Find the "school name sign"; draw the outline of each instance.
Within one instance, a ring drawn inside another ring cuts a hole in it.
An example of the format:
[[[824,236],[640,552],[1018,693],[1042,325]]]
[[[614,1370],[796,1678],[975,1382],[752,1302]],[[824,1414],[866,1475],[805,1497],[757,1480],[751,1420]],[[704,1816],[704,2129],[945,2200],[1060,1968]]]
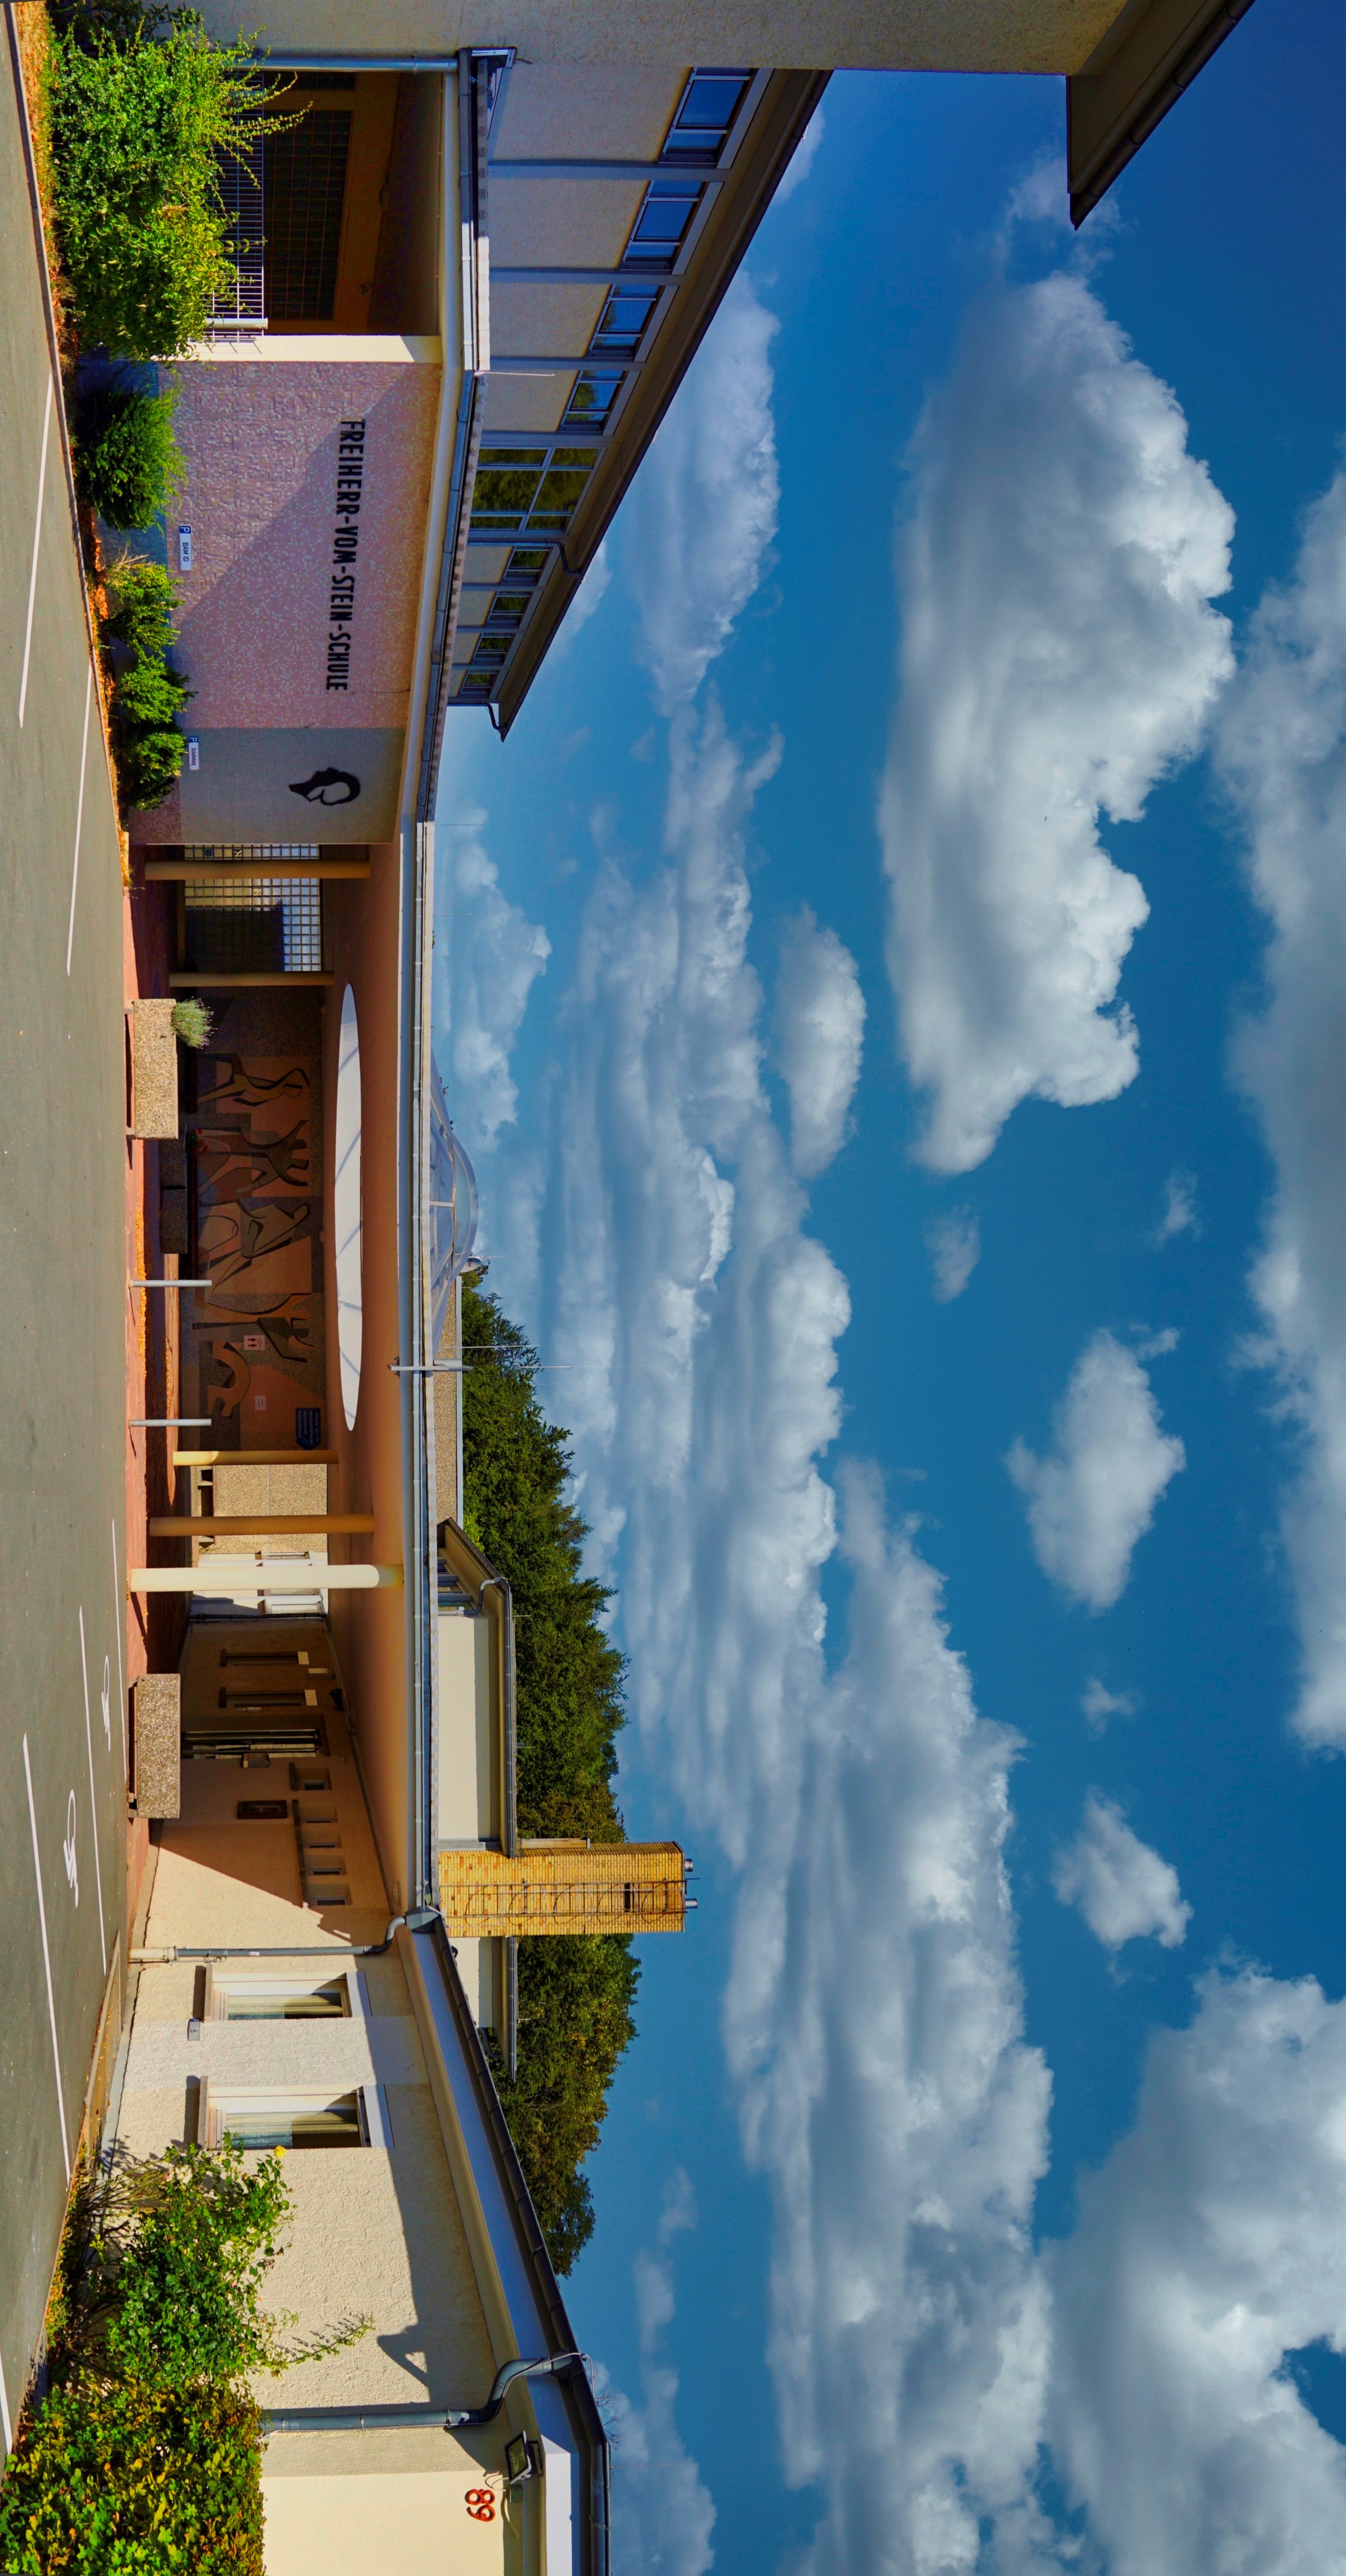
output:
[[[326,691],[345,694],[349,692],[352,633],[365,461],[366,419],[342,419],[339,428],[335,519],[330,583]]]

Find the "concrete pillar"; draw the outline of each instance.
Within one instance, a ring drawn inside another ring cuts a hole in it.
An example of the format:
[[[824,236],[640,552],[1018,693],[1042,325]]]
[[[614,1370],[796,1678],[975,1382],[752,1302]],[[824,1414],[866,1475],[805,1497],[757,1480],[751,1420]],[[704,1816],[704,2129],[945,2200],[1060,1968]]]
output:
[[[241,1555],[217,1555],[196,1566],[130,1568],[127,1577],[127,1593],[167,1593],[209,1595],[231,1598],[238,1594],[329,1591],[400,1587],[403,1581],[402,1567],[370,1564],[332,1564],[322,1559],[308,1560]]]

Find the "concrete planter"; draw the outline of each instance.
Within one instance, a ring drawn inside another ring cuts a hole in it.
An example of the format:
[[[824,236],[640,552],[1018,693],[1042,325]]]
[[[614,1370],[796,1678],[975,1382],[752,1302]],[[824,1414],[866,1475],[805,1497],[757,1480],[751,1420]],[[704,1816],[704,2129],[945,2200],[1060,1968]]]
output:
[[[131,1099],[129,1133],[138,1138],[177,1138],[179,1125],[177,1040],[172,1024],[172,999],[136,999],[128,1005],[131,1064]]]

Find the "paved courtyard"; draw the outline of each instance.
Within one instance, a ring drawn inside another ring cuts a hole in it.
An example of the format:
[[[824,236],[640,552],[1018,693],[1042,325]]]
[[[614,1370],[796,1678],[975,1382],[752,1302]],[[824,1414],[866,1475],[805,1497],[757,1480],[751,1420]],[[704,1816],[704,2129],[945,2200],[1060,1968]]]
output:
[[[108,1968],[125,1927],[124,1461],[127,1288],[121,865],[116,820],[94,690],[16,99],[8,56],[0,73],[0,444],[7,462],[0,516],[0,942],[5,991],[0,1016],[0,1939],[0,2351],[6,2436],[41,2325]]]

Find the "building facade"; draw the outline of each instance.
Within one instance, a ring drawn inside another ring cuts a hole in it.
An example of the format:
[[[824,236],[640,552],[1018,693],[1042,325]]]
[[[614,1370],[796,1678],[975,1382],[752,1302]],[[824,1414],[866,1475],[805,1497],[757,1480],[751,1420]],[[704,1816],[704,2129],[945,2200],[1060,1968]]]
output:
[[[180,1599],[180,1742],[156,1810],[159,1846],[114,2128],[139,2153],[185,2136],[290,2145],[297,2221],[274,2291],[315,2332],[359,2306],[372,2331],[293,2375],[267,2451],[267,2565],[277,2576],[477,2567],[607,2576],[607,2455],[601,2425],[494,2095],[489,2063],[514,2063],[516,1943],[521,1934],[680,1929],[690,1902],[677,1846],[530,1845],[515,1815],[512,1610],[506,1585],[463,1535],[457,1275],[470,1248],[472,1185],[434,1064],[430,1025],[434,800],[444,727],[475,708],[507,732],[837,64],[1019,71],[1068,79],[1076,212],[1084,213],[1237,14],[1237,0],[815,0],[617,9],[606,0],[377,6],[353,27],[324,0],[286,0],[262,31],[300,119],[230,177],[238,275],[204,345],[175,367],[186,488],[161,541],[181,589],[179,657],[195,691],[183,777],[163,805],[131,822],[133,883],[159,911],[168,988],[202,993],[216,1026],[182,1086],[179,1135],[162,1143],[147,1259],[183,1276],[170,1415],[198,1426],[169,1455],[172,1501],[129,1588]]]

